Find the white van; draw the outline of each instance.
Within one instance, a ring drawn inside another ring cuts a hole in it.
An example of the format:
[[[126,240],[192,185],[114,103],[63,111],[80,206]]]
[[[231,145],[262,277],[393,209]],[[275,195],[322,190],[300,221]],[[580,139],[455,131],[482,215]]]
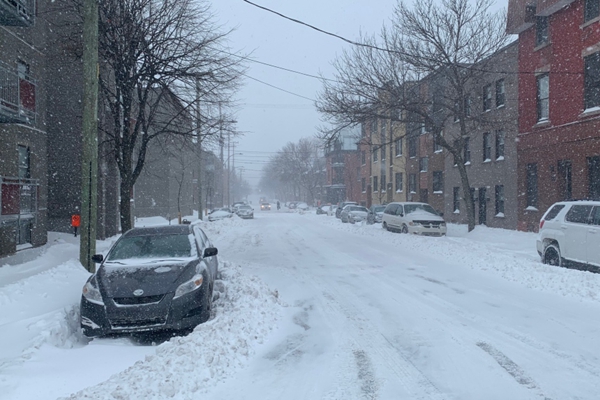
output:
[[[394,202],[387,205],[382,216],[382,225],[384,229],[391,231],[398,231],[404,233],[408,233],[433,236],[442,236],[447,234],[447,227],[443,218],[427,203],[407,202]]]

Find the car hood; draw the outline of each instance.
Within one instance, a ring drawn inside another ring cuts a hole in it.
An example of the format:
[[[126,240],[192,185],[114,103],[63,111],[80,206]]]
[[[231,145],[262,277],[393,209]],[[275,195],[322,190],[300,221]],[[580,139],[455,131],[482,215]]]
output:
[[[97,276],[100,287],[109,298],[118,297],[131,297],[134,291],[141,289],[144,296],[151,296],[175,291],[176,287],[185,280],[192,277],[196,271],[195,267],[197,260],[182,262],[155,262],[151,260],[143,261],[141,258],[138,263],[129,263],[126,265],[113,264],[109,265],[104,264],[99,270]]]
[[[419,210],[410,213],[406,215],[407,218],[413,220],[418,220],[437,221],[444,221],[444,220],[441,216],[430,213],[425,211]]]

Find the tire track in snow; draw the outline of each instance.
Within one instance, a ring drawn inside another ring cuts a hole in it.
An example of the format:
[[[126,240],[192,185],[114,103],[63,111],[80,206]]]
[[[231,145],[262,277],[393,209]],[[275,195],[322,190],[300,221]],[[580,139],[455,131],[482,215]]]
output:
[[[537,383],[522,370],[522,368],[503,353],[491,345],[485,342],[479,342],[475,344],[491,356],[500,366],[520,384],[531,390],[533,390],[538,393],[538,395],[546,400],[552,400],[545,396]]]

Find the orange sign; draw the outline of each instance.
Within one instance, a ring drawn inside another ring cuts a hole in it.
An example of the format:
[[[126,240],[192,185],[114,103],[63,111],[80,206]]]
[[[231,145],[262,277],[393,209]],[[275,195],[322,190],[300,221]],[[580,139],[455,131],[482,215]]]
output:
[[[80,225],[80,215],[76,214],[73,214],[71,217],[71,225],[74,227],[79,227]]]

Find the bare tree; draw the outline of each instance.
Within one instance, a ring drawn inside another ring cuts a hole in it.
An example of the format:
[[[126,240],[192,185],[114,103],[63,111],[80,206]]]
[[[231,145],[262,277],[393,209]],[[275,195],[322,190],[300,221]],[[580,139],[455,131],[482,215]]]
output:
[[[239,62],[224,51],[224,40],[229,32],[221,33],[212,21],[213,17],[206,2],[193,0],[108,0],[100,2],[99,49],[101,64],[100,85],[103,102],[109,111],[111,123],[104,131],[111,145],[120,175],[120,215],[121,229],[126,232],[131,226],[130,200],[132,189],[144,166],[147,149],[152,140],[164,135],[194,136],[196,125],[190,121],[201,95],[204,101],[221,101],[235,85],[240,73]],[[215,133],[212,129],[203,132]]]
[[[321,130],[323,138],[330,140],[343,127],[368,122],[374,119],[383,118],[407,124],[406,135],[412,135],[423,128],[434,135],[434,140],[454,158],[461,178],[470,231],[475,227],[475,217],[468,175],[463,152],[465,141],[477,126],[491,122],[481,118],[471,97],[477,81],[489,70],[488,58],[507,43],[504,13],[490,12],[491,0],[444,0],[440,1],[426,0],[415,2],[411,9],[401,1],[397,4],[390,26],[383,28],[379,37],[362,37],[361,44],[342,54],[333,64],[337,71],[335,81],[323,80],[323,89],[317,102],[317,108],[334,128]],[[443,128],[448,121],[456,121],[459,127],[454,134],[445,136]]]
[[[283,199],[299,199],[311,203],[316,199],[318,188],[322,186],[323,182],[323,176],[322,171],[324,167],[323,161],[319,151],[319,142],[313,139],[303,138],[296,143],[290,142],[284,146],[280,152],[270,160],[265,169],[260,185],[263,190],[272,193]]]

